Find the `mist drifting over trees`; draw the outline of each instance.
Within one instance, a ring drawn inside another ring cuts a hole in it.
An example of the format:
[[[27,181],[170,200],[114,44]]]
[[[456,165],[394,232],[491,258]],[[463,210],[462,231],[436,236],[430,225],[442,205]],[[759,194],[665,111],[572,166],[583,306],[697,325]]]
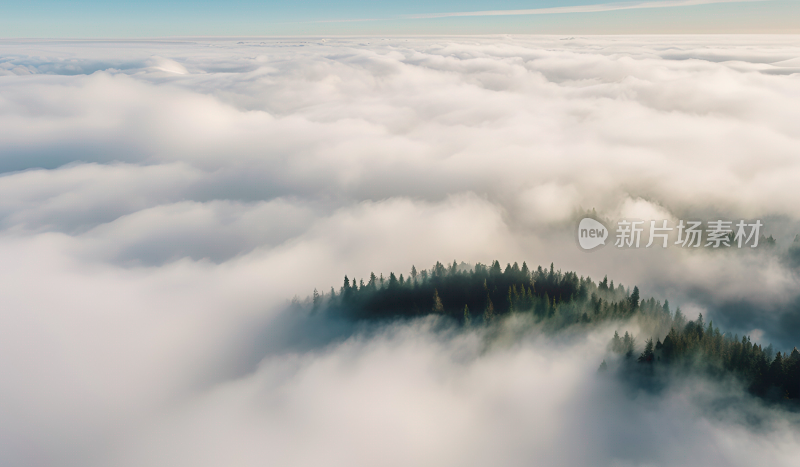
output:
[[[507,264],[503,269],[497,260],[488,266],[480,263],[472,266],[454,261],[448,267],[438,261],[430,270],[412,268],[408,276],[391,272],[388,277],[371,273],[367,280],[346,277],[338,291],[333,286],[328,294],[315,292],[304,301],[306,310],[334,315],[352,320],[382,320],[405,319],[436,315],[449,318],[463,326],[492,325],[496,321],[515,314],[530,316],[545,332],[556,333],[565,328],[575,326],[587,328],[610,322],[635,322],[641,333],[637,336],[615,332],[607,349],[622,357],[615,365],[620,371],[653,378],[672,372],[697,373],[716,378],[732,376],[755,395],[773,400],[800,400],[800,352],[795,348],[783,352],[751,342],[750,336],[740,336],[722,332],[710,322],[706,325],[702,313],[694,320],[688,320],[679,307],[673,311],[666,299],[663,304],[654,298],[643,299],[637,286],[632,289],[605,277],[597,283],[588,277],[555,269],[553,264],[531,270],[526,263]],[[609,364],[603,358],[599,370],[608,372]]]

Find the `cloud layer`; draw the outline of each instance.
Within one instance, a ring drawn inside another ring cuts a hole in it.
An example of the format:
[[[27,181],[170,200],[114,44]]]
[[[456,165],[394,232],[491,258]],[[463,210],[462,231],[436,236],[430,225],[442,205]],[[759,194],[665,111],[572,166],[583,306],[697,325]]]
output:
[[[443,333],[428,322],[357,331],[342,323],[295,322],[280,312],[288,299],[339,284],[342,278],[428,267],[436,261],[554,263],[598,279],[605,275],[744,333],[757,330],[764,342],[795,346],[798,289],[795,273],[783,257],[800,227],[799,190],[800,47],[788,37],[505,37],[445,38],[265,39],[114,43],[33,41],[0,43],[0,231],[2,327],[0,370],[10,377],[0,390],[2,461],[10,465],[217,465],[221,463],[288,465],[464,465],[485,463],[560,465],[747,465],[766,459],[787,466],[799,450],[796,425],[768,411],[762,429],[696,408],[703,390],[688,384],[659,397],[631,395],[595,378],[596,350],[604,348],[606,334],[552,342],[532,331],[521,345],[484,351],[480,335]],[[576,247],[573,232],[577,210],[593,208],[607,218],[678,219],[762,219],[778,247],[753,251],[618,250],[608,247],[587,255]],[[606,419],[620,436],[603,434]]]

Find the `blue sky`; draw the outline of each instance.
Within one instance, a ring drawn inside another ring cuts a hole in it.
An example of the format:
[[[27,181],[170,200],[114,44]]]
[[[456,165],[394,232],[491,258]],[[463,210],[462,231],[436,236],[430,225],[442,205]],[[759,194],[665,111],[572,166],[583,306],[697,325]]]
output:
[[[605,2],[578,0],[439,0],[394,2],[370,0],[322,1],[318,0],[268,1],[246,0],[221,1],[217,0],[119,1],[78,0],[74,1],[45,0],[5,1],[0,6],[0,37],[148,37],[205,35],[226,36],[408,34],[580,33],[584,34],[643,33],[773,33],[800,32],[800,0],[737,1],[733,0],[650,0],[623,2]]]

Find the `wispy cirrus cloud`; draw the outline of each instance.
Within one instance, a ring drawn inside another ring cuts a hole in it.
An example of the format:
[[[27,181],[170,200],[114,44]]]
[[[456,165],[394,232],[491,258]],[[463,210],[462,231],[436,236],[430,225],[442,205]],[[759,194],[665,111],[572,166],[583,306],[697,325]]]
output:
[[[404,15],[404,19],[430,19],[450,17],[485,16],[541,15],[554,14],[585,13],[591,13],[635,9],[665,8],[691,6],[722,3],[739,3],[757,1],[770,1],[768,0],[664,0],[660,1],[630,2],[622,2],[542,8],[509,10],[494,10],[463,12],[456,12]]]

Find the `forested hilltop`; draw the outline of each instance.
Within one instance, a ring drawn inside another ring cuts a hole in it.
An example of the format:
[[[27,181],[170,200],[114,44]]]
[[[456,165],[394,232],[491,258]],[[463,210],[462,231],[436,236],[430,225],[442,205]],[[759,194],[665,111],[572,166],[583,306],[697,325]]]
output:
[[[525,262],[521,267],[516,263],[503,269],[496,260],[490,267],[479,263],[472,268],[464,264],[460,266],[454,261],[449,267],[437,262],[430,270],[417,271],[413,265],[409,276],[390,274],[388,278],[371,274],[369,280],[351,280],[345,275],[343,286],[337,291],[331,287],[330,293],[321,295],[315,289],[312,301],[313,309],[323,308],[355,319],[381,319],[438,314],[450,316],[465,323],[490,322],[500,316],[514,312],[528,312],[539,318],[548,320],[560,326],[578,322],[589,322],[615,317],[629,317],[638,305],[638,287],[628,291],[620,284],[616,286],[606,278],[598,284],[573,272],[556,271],[551,263],[549,270],[539,267],[531,272]]]
[[[653,298],[642,301],[638,287],[628,288],[604,278],[600,283],[576,274],[539,266],[533,271],[523,262],[521,267],[516,263],[502,268],[498,260],[487,266],[479,263],[472,267],[454,262],[449,267],[438,262],[429,270],[418,270],[412,266],[409,276],[390,274],[387,278],[373,274],[365,281],[346,277],[338,293],[333,287],[328,294],[314,292],[309,304],[314,312],[325,312],[355,320],[383,320],[416,317],[433,314],[448,316],[466,326],[489,325],[502,316],[514,313],[527,313],[547,330],[555,331],[570,326],[590,327],[602,322],[634,320],[642,331],[644,349],[640,354],[634,335],[615,333],[609,344],[609,349],[640,374],[662,374],[667,370],[701,371],[712,376],[735,375],[754,394],[775,399],[800,399],[800,353],[796,348],[789,352],[775,352],[773,348],[751,343],[749,337],[722,333],[710,323],[706,326],[701,315],[694,321],[688,321],[678,307],[673,313],[666,299],[663,304]],[[604,370],[608,367],[604,360],[599,369]]]

